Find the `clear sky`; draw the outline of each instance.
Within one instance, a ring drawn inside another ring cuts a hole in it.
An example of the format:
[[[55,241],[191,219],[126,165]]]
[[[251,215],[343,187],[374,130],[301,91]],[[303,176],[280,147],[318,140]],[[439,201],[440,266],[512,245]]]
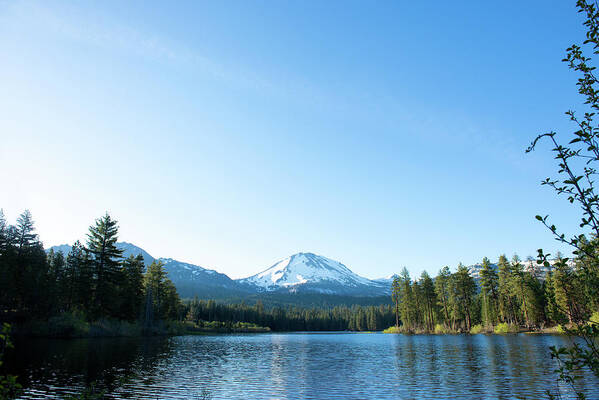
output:
[[[172,2],[0,1],[0,204],[11,223],[23,209],[30,208],[45,247],[83,239],[89,225],[107,210],[120,224],[120,240],[135,243],[156,257],[169,257],[219,270],[235,278],[251,275],[294,253],[308,251],[334,258],[365,277],[381,277],[407,267],[414,276],[424,270],[435,274],[442,265],[473,264],[485,256],[496,259],[499,254],[535,255],[539,246],[554,252],[559,246],[534,218],[535,214],[551,214],[558,225],[573,233],[579,212],[538,183],[556,169],[547,148],[528,156],[523,151],[536,134],[551,130],[566,132],[572,129],[563,112],[580,104],[573,74],[561,60],[568,45],[583,40],[582,20],[572,1],[444,2],[392,1],[256,1]]]

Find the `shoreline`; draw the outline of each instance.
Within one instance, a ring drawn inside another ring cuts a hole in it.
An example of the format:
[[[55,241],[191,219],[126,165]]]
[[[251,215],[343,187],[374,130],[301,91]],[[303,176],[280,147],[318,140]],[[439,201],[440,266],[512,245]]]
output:
[[[565,335],[566,333],[563,326],[559,325],[537,329],[529,329],[508,324],[500,324],[493,327],[489,327],[483,328],[482,326],[478,325],[473,326],[470,331],[454,331],[438,325],[437,326],[434,331],[426,330],[406,330],[401,327],[392,326],[384,330],[383,333],[388,334],[393,334],[416,335],[420,334],[425,335],[478,335],[476,334],[493,335],[520,334],[528,334],[532,335],[539,334]]]

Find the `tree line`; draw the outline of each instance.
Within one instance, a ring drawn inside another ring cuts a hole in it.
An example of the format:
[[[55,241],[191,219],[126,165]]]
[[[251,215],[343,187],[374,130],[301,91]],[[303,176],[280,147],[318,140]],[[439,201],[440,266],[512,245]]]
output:
[[[469,332],[477,325],[477,330],[490,331],[500,324],[506,324],[513,330],[524,328],[530,330],[563,324],[571,324],[587,320],[599,309],[599,269],[592,258],[584,255],[576,258],[572,264],[560,256],[552,266],[545,260],[545,267],[549,270],[544,276],[540,276],[525,268],[516,255],[509,262],[505,255],[501,255],[495,268],[486,257],[482,260],[478,283],[464,265],[460,264],[453,274],[447,266],[441,269],[434,279],[424,271],[418,280],[412,280],[406,268],[392,281],[392,301],[394,309],[396,327],[406,332],[433,331]]]
[[[76,241],[68,255],[50,250],[47,255],[35,231],[34,221],[30,212],[26,210],[18,218],[15,225],[9,225],[6,221],[4,214],[0,209],[0,320],[19,322],[69,313],[77,313],[89,321],[108,319],[131,321],[142,321],[146,326],[161,320],[178,319],[183,308],[174,285],[168,278],[160,262],[155,262],[146,268],[142,256],[123,258],[122,251],[117,248],[118,223],[107,214],[97,219],[89,228],[85,244]]]
[[[265,308],[260,300],[251,306],[245,303],[229,304],[218,303],[213,300],[201,300],[196,297],[185,304],[185,312],[186,320],[201,326],[203,322],[208,321],[237,322],[242,321],[269,328],[273,331],[372,331],[381,330],[392,324],[394,319],[393,309],[390,305],[368,306],[355,305],[351,306],[337,306],[330,308],[323,308],[281,307],[277,306]]]
[[[88,231],[85,244],[77,241],[66,256],[61,252],[45,251],[36,233],[31,213],[27,210],[19,216],[15,225],[9,225],[0,209],[0,320],[20,322],[74,312],[89,321],[112,319],[143,323],[145,327],[162,320],[184,320],[199,324],[207,321],[248,322],[277,331],[341,330],[364,331],[380,330],[394,324],[407,332],[470,332],[475,325],[489,331],[501,323],[532,329],[587,320],[599,307],[599,271],[593,257],[583,254],[572,265],[561,258],[543,280],[524,267],[517,256],[510,261],[502,254],[495,268],[486,257],[482,260],[478,283],[466,267],[460,264],[455,273],[445,266],[433,279],[424,271],[418,280],[412,280],[406,268],[392,282],[392,305],[319,307],[275,306],[266,309],[260,300],[253,304],[224,304],[209,300],[194,299],[183,303],[161,263],[157,260],[146,268],[142,256],[123,258],[122,251],[117,248],[118,223],[107,214],[97,219]]]
[[[365,331],[380,330],[393,323],[393,310],[391,306],[352,306],[320,307],[274,306],[265,308],[259,299],[254,305],[217,303],[213,300],[193,300],[182,302],[175,287],[159,260],[146,267],[142,255],[123,258],[122,251],[117,248],[118,223],[107,214],[99,218],[89,227],[85,243],[76,241],[67,255],[52,250],[46,252],[37,234],[31,213],[27,210],[20,215],[14,225],[9,225],[0,208],[0,321],[20,323],[35,319],[46,320],[53,316],[76,314],[91,322],[103,319],[111,319],[142,323],[146,326],[164,320],[184,320],[199,325],[209,321],[231,322],[246,322],[269,328],[274,331],[344,330]]]

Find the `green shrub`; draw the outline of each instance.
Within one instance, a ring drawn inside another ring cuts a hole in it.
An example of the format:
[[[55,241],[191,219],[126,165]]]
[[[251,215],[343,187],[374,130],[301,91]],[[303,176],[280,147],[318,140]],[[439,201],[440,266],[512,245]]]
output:
[[[495,327],[494,332],[496,334],[518,333],[518,328],[516,325],[512,324],[504,323],[500,323]]]
[[[471,327],[470,334],[478,334],[483,333],[483,328],[481,324],[478,324]]]
[[[397,333],[395,334],[401,333],[401,329],[395,326],[391,326],[383,331],[383,333]]]

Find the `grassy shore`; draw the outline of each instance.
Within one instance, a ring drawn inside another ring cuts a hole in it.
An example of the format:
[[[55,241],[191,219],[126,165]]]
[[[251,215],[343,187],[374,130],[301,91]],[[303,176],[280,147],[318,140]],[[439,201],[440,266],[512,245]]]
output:
[[[468,332],[452,330],[442,325],[437,324],[434,331],[423,329],[406,329],[402,326],[392,326],[384,330],[383,333],[406,334],[435,334],[439,335],[448,334],[462,334],[466,333],[473,334],[513,334],[517,333],[538,334],[565,334],[564,328],[560,325],[534,330],[528,329],[511,324],[502,323],[492,327],[485,327],[479,324],[472,326],[471,330]]]
[[[210,321],[200,321],[196,324],[187,321],[184,326],[186,334],[218,333],[260,333],[269,332],[272,330],[267,327],[262,327],[252,323],[242,322],[232,322]]]
[[[53,317],[46,320],[35,320],[13,325],[13,334],[17,336],[59,338],[121,337],[158,336],[174,336],[192,334],[219,333],[248,333],[269,332],[271,328],[261,327],[251,323],[239,322],[201,321],[197,324],[186,321],[158,321],[148,327],[137,321],[128,321],[108,319],[103,319],[96,321],[88,321],[80,315],[69,313]]]

